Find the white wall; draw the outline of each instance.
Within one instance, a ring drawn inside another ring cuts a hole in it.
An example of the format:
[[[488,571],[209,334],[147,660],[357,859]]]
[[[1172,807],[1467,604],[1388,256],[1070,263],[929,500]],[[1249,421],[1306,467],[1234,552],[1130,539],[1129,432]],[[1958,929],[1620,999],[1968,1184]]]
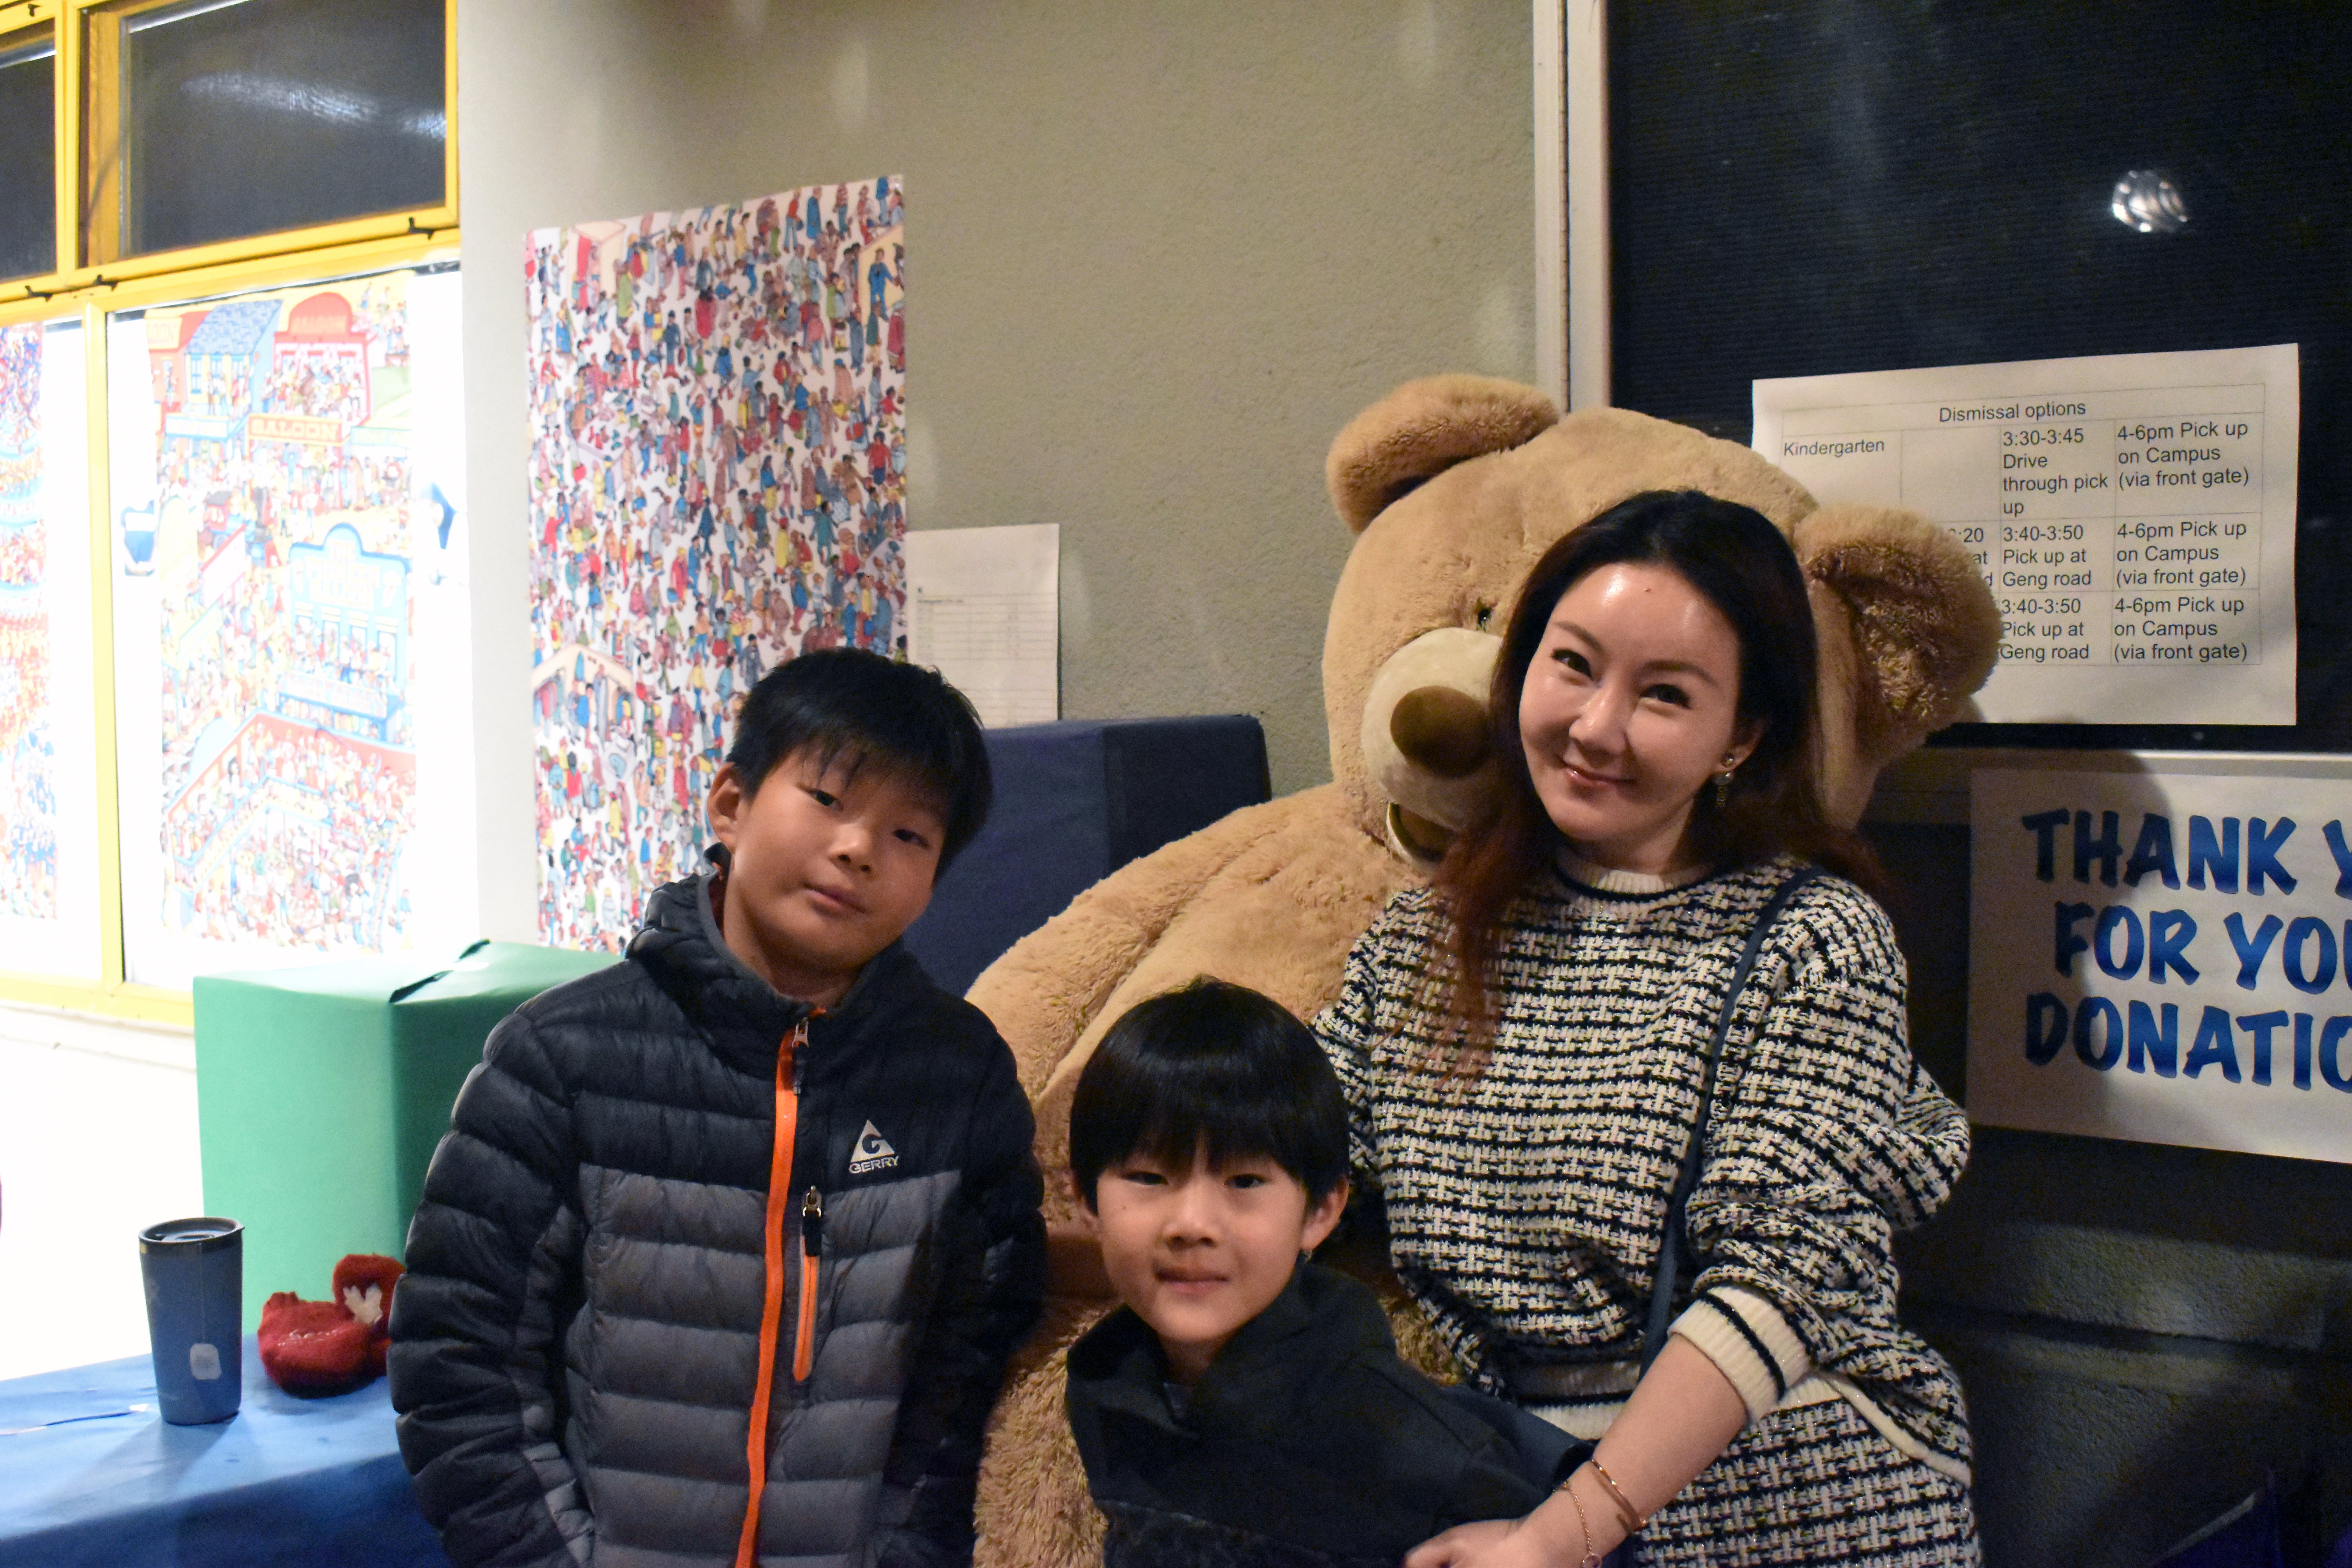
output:
[[[144,1226],[203,1212],[193,1042],[189,1031],[130,1025],[45,1009],[0,1005],[0,1379],[146,1352],[149,1349],[135,1236]]]
[[[1235,5],[1109,0],[469,0],[458,8],[459,111],[483,934],[528,941],[536,931],[529,726],[521,235],[535,227],[740,199],[812,183],[896,174],[908,181],[910,526],[1060,523],[1064,563],[1063,703],[1070,718],[1246,710],[1265,722],[1277,793],[1328,777],[1318,663],[1328,599],[1349,542],[1321,495],[1321,457],[1341,423],[1400,380],[1444,369],[1533,376],[1530,13],[1524,0]]]

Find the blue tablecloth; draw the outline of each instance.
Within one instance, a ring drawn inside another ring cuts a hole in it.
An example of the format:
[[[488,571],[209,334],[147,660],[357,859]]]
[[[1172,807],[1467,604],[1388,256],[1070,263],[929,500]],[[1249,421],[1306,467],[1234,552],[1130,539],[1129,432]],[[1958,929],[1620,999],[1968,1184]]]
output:
[[[166,1426],[157,1413],[152,1365],[144,1356],[0,1383],[0,1563],[13,1568],[161,1568],[217,1564],[229,1568],[318,1568],[323,1564],[447,1568],[447,1560],[415,1507],[397,1451],[387,1384],[381,1379],[352,1394],[314,1401],[293,1398],[268,1382],[251,1338],[245,1343],[242,1409],[231,1421],[205,1426]]]

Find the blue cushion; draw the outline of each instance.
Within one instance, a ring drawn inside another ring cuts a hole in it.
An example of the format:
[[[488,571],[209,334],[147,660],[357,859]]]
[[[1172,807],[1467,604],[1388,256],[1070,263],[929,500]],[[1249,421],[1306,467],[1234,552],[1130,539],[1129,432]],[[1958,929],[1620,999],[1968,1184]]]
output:
[[[907,931],[906,942],[940,985],[959,994],[997,957],[1110,872],[1239,808],[1270,798],[1264,735],[1256,719],[1243,715],[1105,721],[1076,721],[990,731],[987,737],[996,796],[987,825],[940,878],[928,912]]]

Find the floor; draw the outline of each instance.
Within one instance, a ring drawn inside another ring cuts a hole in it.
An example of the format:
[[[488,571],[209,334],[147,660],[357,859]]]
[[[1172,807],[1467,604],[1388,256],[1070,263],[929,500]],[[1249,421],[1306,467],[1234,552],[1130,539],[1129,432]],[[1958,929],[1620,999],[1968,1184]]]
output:
[[[146,1352],[148,1344],[135,1237],[142,1226],[203,1212],[194,1048],[187,1030],[148,1027],[43,1009],[0,1005],[0,1379]]]

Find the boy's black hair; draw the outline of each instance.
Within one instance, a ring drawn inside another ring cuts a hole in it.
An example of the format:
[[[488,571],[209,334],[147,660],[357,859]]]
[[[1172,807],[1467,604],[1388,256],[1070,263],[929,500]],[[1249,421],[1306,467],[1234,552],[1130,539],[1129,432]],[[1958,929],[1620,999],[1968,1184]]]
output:
[[[979,830],[992,802],[992,776],[980,721],[969,700],[933,670],[854,647],[806,652],[765,674],[751,689],[741,707],[728,755],[747,796],[753,795],[777,765],[807,749],[822,770],[843,764],[852,775],[869,763],[928,795],[941,816],[944,835],[939,864],[941,871]]]
[[[1139,1152],[1175,1169],[1188,1170],[1203,1148],[1213,1168],[1235,1160],[1266,1158],[1298,1181],[1313,1202],[1330,1194],[1347,1176],[1348,1111],[1339,1081],[1314,1035],[1277,1003],[1246,987],[1202,976],[1181,989],[1137,1004],[1110,1026],[1082,1071],[1070,1103],[1068,1144],[1072,1172],[1090,1209],[1104,1170]]]

